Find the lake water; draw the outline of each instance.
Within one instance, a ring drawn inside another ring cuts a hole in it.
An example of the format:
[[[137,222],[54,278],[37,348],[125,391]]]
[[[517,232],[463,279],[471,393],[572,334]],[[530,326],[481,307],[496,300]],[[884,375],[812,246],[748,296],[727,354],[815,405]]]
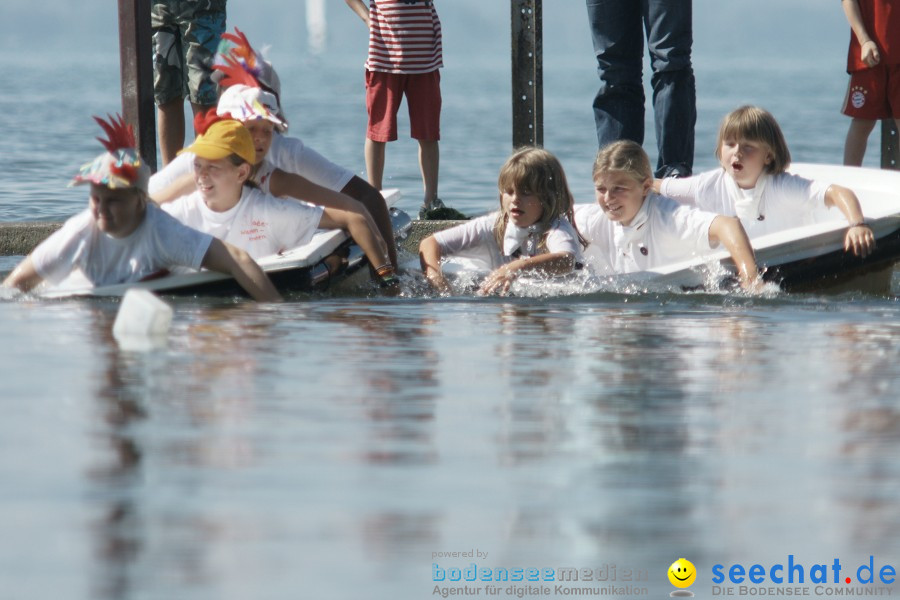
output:
[[[679,556],[692,561],[699,573],[692,590],[700,597],[715,596],[714,565],[764,565],[767,581],[773,564],[802,563],[810,596],[842,597],[871,557],[876,575],[883,565],[900,566],[900,410],[898,406],[900,309],[895,295],[785,295],[759,299],[720,294],[599,293],[564,297],[494,299],[315,295],[271,307],[235,299],[174,300],[175,320],[166,346],[146,353],[120,348],[110,335],[116,301],[0,301],[0,397],[5,413],[0,425],[0,599],[431,598],[468,583],[482,597],[559,598],[614,585],[617,597],[665,597],[672,589],[665,572]],[[0,58],[0,73],[15,73],[20,95],[0,94],[0,221],[61,220],[85,206],[84,190],[64,188],[73,171],[100,151],[91,115],[118,110],[117,59],[76,53]],[[763,104],[779,117],[797,161],[839,163],[847,122],[836,111],[846,85],[840,67],[799,50],[776,62],[698,55],[697,171],[713,167],[714,135],[721,115],[744,102]],[[495,174],[509,153],[509,69],[504,61],[471,62],[445,70],[441,196],[468,213],[486,213],[496,204]],[[359,60],[279,58],[293,132],[327,156],[362,172],[363,109]],[[561,157],[579,202],[591,200],[590,166],[596,147],[590,108],[595,74],[552,54],[545,75],[546,146]],[[591,569],[596,582],[487,582],[465,580],[473,562],[480,569]],[[388,184],[402,188],[406,210],[419,207],[415,147],[402,138],[388,148]],[[812,566],[828,565],[829,585],[810,584]],[[838,585],[830,580],[835,558],[843,568]],[[868,157],[877,164],[877,138]]]

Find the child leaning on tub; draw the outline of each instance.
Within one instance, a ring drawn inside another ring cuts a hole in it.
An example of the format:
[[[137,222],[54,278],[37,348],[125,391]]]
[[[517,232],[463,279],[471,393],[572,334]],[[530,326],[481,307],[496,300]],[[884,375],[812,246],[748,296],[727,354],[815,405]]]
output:
[[[585,252],[586,263],[594,273],[601,276],[638,272],[705,254],[720,244],[727,248],[737,268],[742,287],[753,290],[758,284],[758,272],[750,242],[738,219],[699,210],[651,192],[653,178],[649,158],[639,144],[623,140],[608,145],[599,151],[593,166],[593,177],[597,204],[576,207],[575,220],[578,230],[590,244]]]
[[[73,180],[72,185],[90,184],[89,207],[71,218],[24,259],[3,282],[3,286],[27,292],[45,281],[54,284],[60,283],[74,271],[80,271],[92,285],[97,286],[137,282],[174,267],[204,268],[229,274],[257,301],[279,301],[281,297],[266,275],[245,251],[181,224],[149,200],[147,189],[150,169],[137,153],[133,131],[120,116],[107,121],[94,117],[108,135],[108,140],[101,140],[107,151],[85,166]]]
[[[373,220],[385,245],[392,264],[396,266],[396,251],[389,210],[380,192],[349,170],[326,159],[298,138],[287,136],[288,124],[282,109],[280,79],[272,65],[254,50],[244,34],[236,28],[234,34],[224,33],[214,68],[218,73],[221,95],[216,108],[218,115],[242,121],[250,130],[256,147],[256,160],[250,180],[277,197],[290,197],[339,210],[363,213],[366,218]],[[182,154],[150,178],[149,193],[157,203],[162,204],[195,191],[192,170],[193,157],[189,154]]]
[[[829,185],[785,172],[792,158],[779,125],[770,113],[755,106],[743,106],[729,113],[722,121],[719,131],[716,152],[721,168],[683,179],[667,178],[654,182],[654,189],[663,195],[714,213],[738,217],[751,238],[811,223],[813,212],[822,207],[837,207],[848,221],[849,227],[845,237],[845,249],[862,258],[872,253],[875,246],[874,234],[865,222],[858,199],[851,190],[834,184]]]
[[[219,238],[247,251],[255,260],[310,242],[317,228],[344,229],[363,250],[383,285],[395,285],[394,267],[386,255],[382,240],[374,225],[360,213],[325,207],[275,197],[265,193],[248,181],[256,159],[254,141],[248,129],[238,120],[220,118],[210,111],[208,121],[196,120],[195,125],[200,133],[192,145],[181,152],[193,154],[193,168],[196,191],[188,195],[162,205],[163,209],[184,224]]]
[[[440,293],[447,293],[450,288],[442,272],[441,259],[449,256],[476,253],[490,264],[492,271],[480,286],[479,294],[505,294],[518,275],[525,272],[558,275],[570,273],[581,260],[581,249],[585,244],[573,224],[573,199],[562,167],[556,157],[547,150],[529,147],[516,151],[501,168],[498,180],[500,207],[499,211],[434,234],[423,240],[419,247],[420,260],[425,277]]]

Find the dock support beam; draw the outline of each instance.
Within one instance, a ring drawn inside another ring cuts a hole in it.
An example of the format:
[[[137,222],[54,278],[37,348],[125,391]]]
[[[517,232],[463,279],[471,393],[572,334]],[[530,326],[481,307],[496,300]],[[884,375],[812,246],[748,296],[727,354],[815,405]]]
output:
[[[122,112],[125,121],[133,126],[136,134],[138,149],[141,156],[155,173],[157,166],[156,153],[155,112],[153,93],[152,49],[150,17],[150,0],[118,0],[119,20],[120,61]]]
[[[512,81],[513,147],[543,145],[543,88],[542,65],[542,0],[511,0]]]
[[[900,142],[896,125],[893,119],[884,119],[881,124],[881,169],[900,169]]]

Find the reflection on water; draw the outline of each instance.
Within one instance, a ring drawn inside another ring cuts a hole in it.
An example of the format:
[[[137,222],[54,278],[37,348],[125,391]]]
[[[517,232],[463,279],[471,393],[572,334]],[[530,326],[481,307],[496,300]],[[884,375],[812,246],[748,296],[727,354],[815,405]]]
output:
[[[430,595],[432,561],[450,567],[563,566],[646,570],[651,594],[669,593],[665,569],[679,555],[693,560],[706,580],[712,563],[783,560],[788,553],[811,559],[876,555],[885,562],[897,561],[900,509],[897,504],[900,413],[896,404],[898,311],[892,302],[862,300],[825,305],[805,299],[766,301],[705,296],[627,298],[608,296],[598,299],[439,301],[327,299],[268,306],[179,301],[167,348],[139,354],[119,349],[110,334],[116,302],[2,303],[0,317],[15,344],[2,352],[9,374],[0,385],[9,410],[0,427],[0,474],[18,490],[4,502],[6,549],[0,550],[0,565],[56,575],[12,578],[10,589],[21,596],[105,598],[336,597],[403,598]],[[476,549],[488,558],[432,559],[432,552]]]
[[[834,510],[846,512],[852,516],[841,523],[841,532],[849,538],[882,549],[895,549],[900,529],[900,509],[896,501],[900,485],[896,456],[900,455],[900,408],[897,404],[897,364],[900,357],[897,341],[900,336],[900,325],[888,321],[878,324],[843,324],[831,333],[833,361],[844,365],[840,388],[842,396],[854,401],[834,405],[830,425],[838,431],[842,444],[833,451],[841,460],[842,474],[853,478],[858,493],[853,493],[835,484]]]
[[[99,442],[101,459],[87,470],[88,477],[94,482],[94,492],[98,500],[93,525],[97,534],[95,544],[99,572],[95,578],[96,588],[93,593],[102,598],[126,598],[133,589],[128,566],[136,562],[144,547],[139,533],[143,528],[139,505],[130,489],[141,485],[143,451],[131,432],[147,418],[142,389],[146,383],[139,373],[130,372],[127,357],[122,357],[116,349],[111,332],[114,319],[105,313],[95,313],[92,333],[96,336],[95,343],[107,357],[108,367],[102,375],[96,395],[97,406],[94,411],[99,426],[92,436],[94,445]]]

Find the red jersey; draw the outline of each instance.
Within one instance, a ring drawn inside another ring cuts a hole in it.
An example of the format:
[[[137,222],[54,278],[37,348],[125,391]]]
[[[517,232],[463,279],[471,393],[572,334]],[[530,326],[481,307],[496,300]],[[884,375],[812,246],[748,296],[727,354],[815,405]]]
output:
[[[900,64],[900,0],[858,0],[861,16],[867,32],[876,44],[881,55],[881,65],[895,65]],[[847,73],[863,70],[869,68],[861,59],[861,47],[855,35],[851,31],[851,37],[848,55]]]
[[[366,65],[367,70],[394,73],[413,74],[428,73],[442,67],[442,40],[441,25],[433,2],[418,1],[411,5],[400,0],[370,0],[369,18],[370,24],[369,50]]]

